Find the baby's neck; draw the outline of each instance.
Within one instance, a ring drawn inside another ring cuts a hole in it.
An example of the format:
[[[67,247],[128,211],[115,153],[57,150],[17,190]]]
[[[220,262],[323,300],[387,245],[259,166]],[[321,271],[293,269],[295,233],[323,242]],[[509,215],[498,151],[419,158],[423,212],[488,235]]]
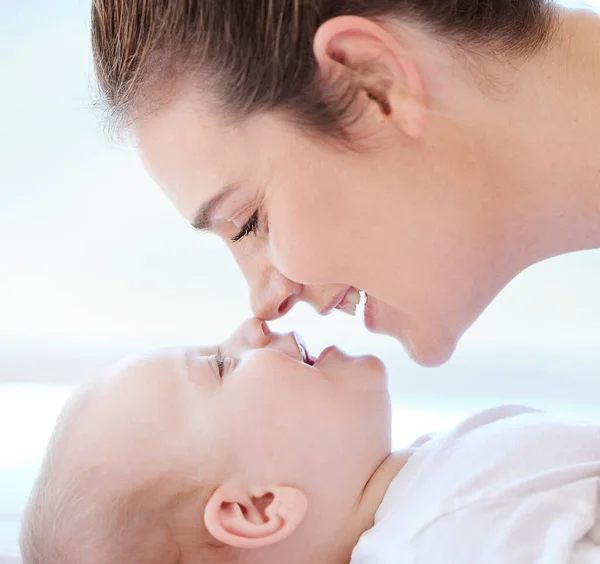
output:
[[[375,515],[384,498],[391,483],[403,468],[416,449],[406,449],[390,453],[375,470],[366,484],[356,509],[349,517],[345,525],[344,530],[339,532],[338,542],[331,546],[331,551],[317,564],[349,564],[352,551],[363,533],[372,528],[375,522]],[[310,564],[315,562],[313,557]]]
[[[414,453],[416,449],[405,449],[393,452],[385,459],[373,474],[366,485],[358,508],[356,524],[357,528],[355,534],[357,540],[364,532],[373,527],[376,512],[381,504],[388,489],[392,481],[401,471],[409,459]]]

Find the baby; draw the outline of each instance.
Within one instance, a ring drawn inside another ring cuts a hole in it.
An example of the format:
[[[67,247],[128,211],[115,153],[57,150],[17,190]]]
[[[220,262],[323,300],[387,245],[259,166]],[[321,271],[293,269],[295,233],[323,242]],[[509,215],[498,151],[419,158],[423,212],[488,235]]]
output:
[[[24,564],[206,563],[283,564],[481,564],[582,563],[600,562],[599,492],[600,474],[600,426],[560,422],[533,410],[511,406],[481,413],[414,449],[391,453],[391,412],[384,367],[376,357],[350,357],[335,348],[327,348],[318,359],[311,359],[295,334],[275,335],[259,320],[250,320],[217,349],[167,350],[122,366],[77,396],[62,414],[23,519],[21,545]]]

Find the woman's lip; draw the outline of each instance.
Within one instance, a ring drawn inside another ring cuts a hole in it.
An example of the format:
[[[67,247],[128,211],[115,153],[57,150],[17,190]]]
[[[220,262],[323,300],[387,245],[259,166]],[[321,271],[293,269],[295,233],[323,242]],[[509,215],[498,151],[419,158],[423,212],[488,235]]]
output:
[[[373,299],[369,295],[365,293],[366,300],[365,303],[363,315],[364,315],[364,322],[365,328],[371,332],[374,332],[375,328],[375,316]]]
[[[320,315],[328,315],[341,304],[353,287],[352,286],[348,286],[334,297],[324,309],[320,313]]]
[[[390,321],[390,315],[393,315],[391,308],[384,303],[382,304],[372,297],[367,294],[364,310],[364,324],[366,329],[370,332],[384,334],[392,337],[399,341],[405,348],[409,354],[412,354],[412,345],[404,329],[404,325],[398,317]]]
[[[389,316],[389,310],[387,304],[383,304],[373,297],[366,294],[366,300],[363,312],[364,320],[364,325],[367,330],[372,333],[389,335],[404,343],[399,334],[400,332],[400,327],[395,324],[395,332],[389,332],[385,329],[386,311]]]

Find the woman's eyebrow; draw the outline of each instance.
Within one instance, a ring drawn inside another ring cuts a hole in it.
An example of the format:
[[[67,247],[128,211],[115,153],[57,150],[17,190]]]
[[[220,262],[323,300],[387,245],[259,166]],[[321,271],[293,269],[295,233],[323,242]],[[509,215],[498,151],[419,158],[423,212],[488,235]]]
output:
[[[195,229],[203,231],[210,229],[212,225],[213,217],[215,210],[223,200],[239,189],[239,185],[229,185],[224,187],[206,203],[202,204],[196,213],[192,225]]]

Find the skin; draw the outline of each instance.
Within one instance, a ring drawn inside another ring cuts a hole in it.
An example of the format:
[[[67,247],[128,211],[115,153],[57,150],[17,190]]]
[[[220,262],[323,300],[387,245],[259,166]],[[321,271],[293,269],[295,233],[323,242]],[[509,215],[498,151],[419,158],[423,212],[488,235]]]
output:
[[[206,526],[216,539],[240,549],[252,548],[243,562],[278,563],[283,562],[346,563],[361,533],[372,526],[374,513],[394,476],[402,467],[412,451],[390,454],[390,406],[385,369],[375,356],[351,357],[332,347],[311,366],[305,363],[296,336],[271,334],[259,320],[251,319],[219,347],[225,361],[220,375],[215,348],[177,349],[161,351],[125,364],[89,390],[69,423],[68,460],[82,467],[101,467],[113,489],[126,489],[166,473],[207,484],[216,484],[205,511]]]
[[[359,86],[355,121],[346,133],[361,145],[356,151],[297,129],[284,114],[273,112],[226,124],[215,110],[190,92],[134,124],[133,134],[146,167],[188,221],[195,224],[199,209],[226,186],[237,186],[216,208],[208,230],[225,239],[248,282],[255,316],[269,320],[285,314],[298,300],[305,300],[322,313],[350,286],[367,292],[365,323],[370,330],[395,336],[418,363],[432,367],[449,360],[460,338],[508,282],[533,263],[561,254],[600,246],[600,171],[597,146],[600,127],[600,22],[594,13],[558,9],[556,32],[550,44],[537,55],[505,61],[498,57],[469,59],[415,28],[352,17],[337,18],[324,23],[316,36],[313,50],[325,77],[351,76]],[[259,228],[236,243],[231,240],[258,207]]]

